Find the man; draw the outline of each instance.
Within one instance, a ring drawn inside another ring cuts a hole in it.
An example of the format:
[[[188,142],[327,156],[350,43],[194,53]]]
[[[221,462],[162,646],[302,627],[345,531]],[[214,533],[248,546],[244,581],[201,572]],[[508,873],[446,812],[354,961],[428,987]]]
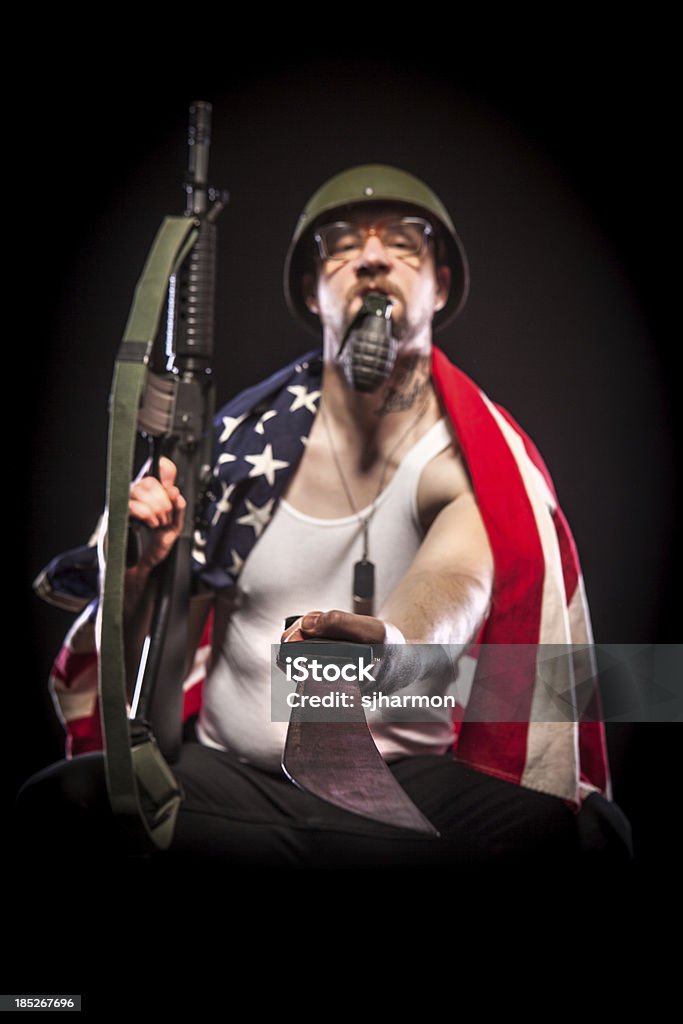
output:
[[[376,165],[353,168],[328,181],[308,202],[287,256],[284,290],[295,316],[322,327],[323,347],[229,404],[219,415],[213,495],[196,538],[195,560],[199,584],[216,595],[212,661],[199,708],[196,743],[187,743],[173,771],[185,791],[169,859],[212,855],[225,863],[322,866],[401,864],[467,865],[562,864],[608,855],[626,862],[630,852],[629,825],[611,802],[603,734],[599,722],[578,723],[573,681],[580,662],[561,658],[548,679],[536,653],[531,668],[517,663],[523,645],[590,643],[590,629],[575,549],[542,462],[528,438],[432,345],[432,323],[444,323],[461,309],[468,287],[467,259],[448,212],[430,189],[403,170]],[[452,713],[430,713],[427,721],[369,714],[371,736],[393,775],[440,834],[418,833],[351,813],[293,786],[280,771],[288,724],[272,712],[271,649],[294,614],[294,637],[390,645],[369,689],[389,694],[412,689],[441,696],[481,642],[477,672],[455,745]],[[125,607],[129,650],[136,652],[145,629],[151,582],[181,530],[186,506],[171,461],[162,459],[159,480],[145,475],[131,487],[130,514],[154,530],[154,540],[139,563],[128,570]],[[47,771],[24,790],[23,805],[86,806],[105,836],[113,835],[103,790],[101,755],[92,754]],[[74,686],[67,671],[56,683],[65,703],[88,687]],[[97,713],[92,703],[88,715],[70,715],[84,737]],[[84,815],[78,810],[71,824],[81,835]]]

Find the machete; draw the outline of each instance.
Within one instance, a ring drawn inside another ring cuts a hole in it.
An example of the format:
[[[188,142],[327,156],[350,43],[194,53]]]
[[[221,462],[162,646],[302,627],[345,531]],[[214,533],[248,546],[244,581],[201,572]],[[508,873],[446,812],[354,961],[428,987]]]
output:
[[[438,832],[413,802],[397,781],[376,746],[366,720],[358,680],[340,677],[335,682],[336,705],[333,711],[323,705],[320,699],[331,693],[329,683],[314,676],[310,668],[314,660],[323,665],[333,663],[340,667],[350,663],[357,666],[361,657],[365,664],[378,661],[378,648],[365,644],[321,640],[303,641],[296,625],[300,618],[287,619],[288,630],[278,652],[277,663],[282,670],[295,658],[306,658],[306,668],[301,667],[298,674],[297,699],[292,709],[282,762],[283,771],[298,787],[334,805],[361,816],[394,826],[437,836]]]

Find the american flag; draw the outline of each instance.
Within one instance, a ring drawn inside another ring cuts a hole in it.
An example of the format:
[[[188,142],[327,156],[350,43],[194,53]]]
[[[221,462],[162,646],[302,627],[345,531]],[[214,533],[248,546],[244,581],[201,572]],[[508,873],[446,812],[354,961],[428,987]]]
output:
[[[597,680],[591,653],[591,624],[577,550],[547,470],[535,446],[513,419],[435,346],[432,363],[433,380],[461,447],[494,556],[495,578],[491,609],[475,645],[467,652],[477,660],[471,692],[454,717],[453,757],[476,769],[560,798],[576,811],[589,793],[597,790],[611,800],[611,786]],[[311,351],[255,387],[241,393],[217,413],[214,478],[195,533],[193,557],[196,577],[215,591],[235,586],[251,549],[267,527],[289,479],[301,458],[318,407],[322,365],[320,351]],[[97,690],[97,657],[94,626],[97,597],[96,538],[87,545],[56,558],[36,579],[36,591],[47,600],[80,613],[54,663],[49,684],[67,735],[67,757],[101,748]],[[186,717],[198,711],[211,648],[210,619],[184,685]],[[571,645],[572,655],[558,660],[550,682],[541,662],[546,645]],[[510,659],[511,645],[532,645],[539,657]],[[505,720],[511,691],[517,695],[514,721]],[[558,704],[574,710],[566,716],[556,714]],[[491,679],[501,680],[497,690]]]

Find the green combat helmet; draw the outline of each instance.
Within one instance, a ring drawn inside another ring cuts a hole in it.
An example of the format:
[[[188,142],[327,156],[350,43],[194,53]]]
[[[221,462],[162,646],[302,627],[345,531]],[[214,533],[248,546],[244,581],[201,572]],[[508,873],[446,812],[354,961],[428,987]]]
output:
[[[334,211],[368,202],[394,201],[402,203],[427,216],[445,248],[445,263],[451,268],[452,280],[448,302],[444,308],[435,315],[435,327],[441,328],[458,314],[464,306],[469,288],[469,269],[466,254],[448,213],[441,201],[422,181],[405,171],[387,165],[361,165],[343,171],[326,182],[310,199],[299,219],[286,257],[284,275],[284,290],[287,303],[292,313],[308,328],[318,333],[320,328],[318,317],[307,308],[303,296],[302,279],[305,272],[311,270],[313,247],[313,229]]]

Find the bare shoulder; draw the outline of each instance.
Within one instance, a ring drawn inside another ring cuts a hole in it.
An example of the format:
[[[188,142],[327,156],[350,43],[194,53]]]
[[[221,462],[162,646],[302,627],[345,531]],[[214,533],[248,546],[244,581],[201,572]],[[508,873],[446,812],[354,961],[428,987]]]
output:
[[[456,440],[454,442],[429,461],[422,471],[419,482],[417,496],[418,512],[422,528],[427,531],[443,508],[465,494],[472,494],[472,486],[467,468]]]

